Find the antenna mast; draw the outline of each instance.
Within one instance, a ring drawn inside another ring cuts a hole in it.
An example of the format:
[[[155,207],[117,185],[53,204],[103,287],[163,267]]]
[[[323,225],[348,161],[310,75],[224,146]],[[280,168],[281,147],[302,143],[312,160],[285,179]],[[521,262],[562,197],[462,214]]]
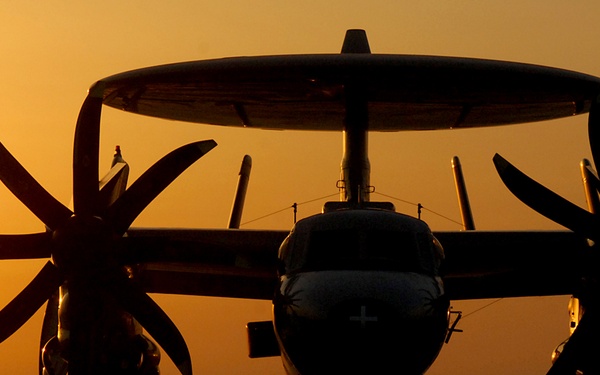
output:
[[[370,193],[370,163],[368,157],[368,97],[366,83],[358,79],[345,82],[344,87],[344,99],[345,113],[343,135],[343,155],[341,165],[341,179],[343,183],[339,200],[355,203],[368,202]],[[345,54],[360,53],[371,53],[365,30],[347,30],[341,53]]]

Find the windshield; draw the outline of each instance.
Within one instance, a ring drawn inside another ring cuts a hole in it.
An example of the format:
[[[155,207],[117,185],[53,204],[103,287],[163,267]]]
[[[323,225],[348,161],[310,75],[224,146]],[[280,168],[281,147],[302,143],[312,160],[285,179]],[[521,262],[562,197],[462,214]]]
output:
[[[335,230],[317,230],[310,233],[306,255],[305,269],[375,269],[392,270],[408,272],[420,272],[431,273],[435,271],[431,256],[433,252],[433,237],[425,233],[419,233],[403,231],[369,229],[370,230],[339,229]]]

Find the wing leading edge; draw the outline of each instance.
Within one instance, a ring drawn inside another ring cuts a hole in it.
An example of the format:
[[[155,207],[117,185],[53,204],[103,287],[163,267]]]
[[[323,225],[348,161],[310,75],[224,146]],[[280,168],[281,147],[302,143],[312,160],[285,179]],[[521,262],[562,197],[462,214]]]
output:
[[[571,232],[563,231],[519,232],[492,232],[472,231],[470,232],[439,232],[434,234],[444,247],[446,258],[444,280],[448,297],[452,300],[556,295],[575,294],[579,283],[582,257],[589,248],[587,240]]]
[[[131,260],[125,260],[126,263],[137,264],[133,271],[146,292],[160,293],[272,300],[277,278],[277,253],[280,245],[289,233],[288,231],[259,230],[214,229],[130,229],[127,234],[126,243]]]
[[[126,244],[131,261],[125,263],[135,263],[136,277],[146,292],[271,300],[277,280],[277,250],[289,232],[269,230],[190,229],[132,229],[128,232]],[[433,233],[444,246],[446,257],[444,276],[447,296],[452,300],[575,294],[577,290],[581,257],[589,248],[586,240],[568,231],[512,232],[439,232]]]

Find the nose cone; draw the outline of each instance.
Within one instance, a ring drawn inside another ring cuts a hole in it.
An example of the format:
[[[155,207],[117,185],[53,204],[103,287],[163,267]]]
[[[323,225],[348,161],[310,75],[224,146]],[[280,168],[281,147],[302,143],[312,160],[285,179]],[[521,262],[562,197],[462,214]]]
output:
[[[323,342],[321,350],[334,360],[329,362],[328,373],[336,372],[341,373],[380,373],[393,373],[393,368],[398,367],[398,344],[406,340],[403,322],[398,319],[398,314],[392,306],[380,301],[372,299],[360,299],[343,302],[332,308],[328,318],[327,338]]]
[[[390,306],[380,301],[367,299],[361,300],[352,300],[343,302],[332,308],[329,317],[331,324],[339,329],[352,334],[365,334],[369,332],[375,332],[387,328],[391,328],[394,322],[394,309]]]
[[[274,308],[276,329],[283,348],[284,357],[302,374],[330,374],[334,373],[355,374],[399,373],[406,374],[422,374],[431,364],[439,352],[446,333],[448,304],[444,297],[436,294],[433,284],[427,277],[412,274],[368,272],[315,272],[295,276],[284,288],[281,305],[276,301]]]
[[[447,326],[444,308],[435,314],[409,317],[390,304],[376,300],[350,300],[332,308],[328,321],[330,340],[323,349],[333,360],[328,370],[340,373],[383,373],[422,374],[431,364],[440,350],[440,344]]]

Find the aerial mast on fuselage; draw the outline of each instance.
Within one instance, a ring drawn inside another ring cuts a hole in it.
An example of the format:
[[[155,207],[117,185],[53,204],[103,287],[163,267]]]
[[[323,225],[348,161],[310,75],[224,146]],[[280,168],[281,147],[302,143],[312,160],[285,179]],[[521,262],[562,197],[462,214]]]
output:
[[[370,163],[368,157],[368,96],[366,83],[358,79],[350,79],[344,83],[344,100],[345,114],[343,128],[343,155],[341,164],[340,189],[340,200],[352,203],[369,202],[370,188]],[[347,30],[341,53],[345,54],[350,53],[369,54],[371,53],[365,30]]]

